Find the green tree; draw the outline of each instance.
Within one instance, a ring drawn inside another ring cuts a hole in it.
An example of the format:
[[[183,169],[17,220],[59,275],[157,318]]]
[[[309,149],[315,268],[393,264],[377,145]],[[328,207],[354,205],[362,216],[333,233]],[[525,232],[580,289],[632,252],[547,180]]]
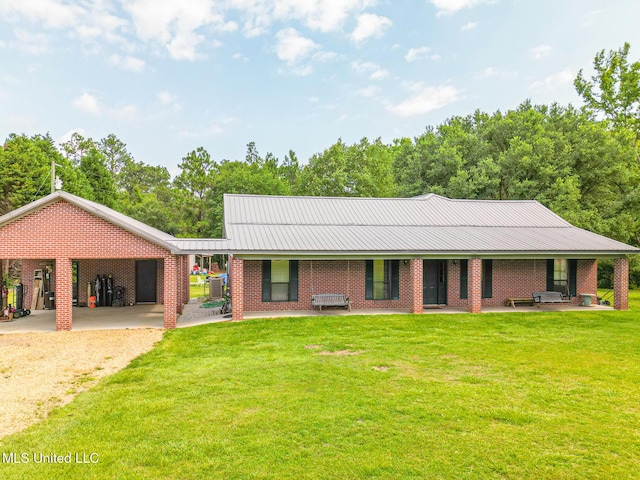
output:
[[[181,217],[181,226],[180,233],[185,236],[198,237],[206,236],[211,230],[207,217],[205,198],[212,187],[217,166],[205,148],[199,147],[183,158],[179,166],[180,174],[173,180],[173,185],[176,189],[176,199]]]
[[[640,137],[640,61],[630,62],[628,58],[630,47],[630,43],[625,43],[622,48],[607,53],[603,50],[597,53],[593,63],[594,73],[588,81],[581,68],[574,84],[578,93],[584,100],[588,108],[597,113],[602,113],[614,128],[626,128],[634,133],[633,143],[637,151],[637,144]],[[636,154],[639,162],[640,162],[640,155]]]
[[[111,208],[117,207],[117,193],[115,181],[106,167],[104,156],[96,148],[91,148],[81,157],[79,169],[86,178],[89,185],[92,191],[92,199],[101,204]]]
[[[393,151],[378,138],[372,144],[364,137],[359,143],[348,146],[340,139],[333,145],[320,154],[315,154],[310,160],[308,164],[301,168],[295,181],[294,193],[298,195],[384,197],[395,196],[396,191],[393,173]]]

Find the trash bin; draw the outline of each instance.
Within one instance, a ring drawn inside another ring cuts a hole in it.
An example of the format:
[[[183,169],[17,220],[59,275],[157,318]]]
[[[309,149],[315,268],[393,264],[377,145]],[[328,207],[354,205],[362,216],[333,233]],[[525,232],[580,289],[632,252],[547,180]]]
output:
[[[592,294],[580,294],[582,297],[582,306],[589,307],[592,305],[592,297],[596,296]]]

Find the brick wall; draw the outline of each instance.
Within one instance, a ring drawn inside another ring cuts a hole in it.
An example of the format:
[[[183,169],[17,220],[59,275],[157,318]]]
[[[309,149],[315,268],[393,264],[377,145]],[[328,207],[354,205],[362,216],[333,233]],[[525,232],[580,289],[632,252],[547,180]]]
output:
[[[482,298],[482,306],[502,306],[506,298],[530,296],[533,291],[546,291],[546,259],[537,260],[493,260],[493,287],[492,298]],[[578,260],[577,269],[577,293],[586,293],[597,294],[597,260],[593,259]],[[456,266],[449,260],[448,295],[448,305],[454,307],[466,307],[468,301],[460,298],[460,261],[456,262]],[[580,300],[579,296],[572,299],[573,303],[577,304]]]
[[[422,301],[422,268],[413,272],[419,280],[418,295],[414,296],[412,289],[412,276],[411,267],[400,260],[400,299],[393,301],[377,301],[365,300],[365,260],[345,261],[316,260],[312,261],[305,260],[299,261],[299,302],[261,302],[262,261],[246,260],[244,264],[243,281],[244,295],[244,311],[311,310],[311,295],[318,293],[344,293],[350,296],[353,309],[376,308],[394,308],[410,310],[419,310],[412,300]],[[533,291],[546,291],[546,259],[538,260],[493,260],[493,289],[492,298],[481,299],[481,307],[502,306],[506,298],[530,296]],[[597,288],[597,260],[578,260],[577,287],[578,293],[595,293]],[[460,263],[449,260],[448,265],[447,305],[453,307],[468,308],[468,299],[460,299]],[[574,298],[572,302],[577,303],[580,298]],[[472,288],[469,281],[469,293]]]
[[[30,303],[33,279],[33,270],[40,267],[43,262],[55,264],[54,283],[52,287],[56,293],[56,303],[58,308],[67,297],[71,298],[71,279],[66,277],[69,272],[66,265],[74,260],[79,260],[79,302],[86,303],[87,282],[94,279],[97,274],[114,274],[114,285],[125,285],[127,301],[135,301],[135,259],[158,259],[157,296],[158,303],[164,303],[164,261],[175,262],[169,284],[175,286],[175,299],[171,299],[173,316],[178,309],[176,302],[182,297],[178,287],[179,278],[177,268],[178,259],[166,249],[129,232],[73,205],[61,200],[0,228],[0,258],[23,260],[22,280],[25,285],[25,300]],[[65,311],[57,312],[57,322],[60,329],[70,328],[70,322]],[[63,265],[62,273],[59,265]]]
[[[299,279],[298,302],[262,302],[262,261],[244,260],[244,282],[245,300],[244,311],[312,310],[311,298],[312,294],[329,293],[343,293],[350,297],[352,308],[356,309],[375,308],[392,308],[409,310],[413,307],[412,298],[410,266],[402,261],[399,262],[400,291],[398,300],[365,300],[365,260],[359,260],[303,260],[299,261]]]

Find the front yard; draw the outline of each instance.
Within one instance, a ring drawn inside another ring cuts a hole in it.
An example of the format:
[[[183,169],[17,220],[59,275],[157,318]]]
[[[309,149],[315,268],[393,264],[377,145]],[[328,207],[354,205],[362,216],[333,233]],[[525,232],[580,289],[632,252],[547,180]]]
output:
[[[96,455],[97,463],[0,463],[1,478],[551,478],[637,478],[640,474],[638,386],[640,382],[640,323],[632,311],[522,314],[357,316],[274,319],[210,325],[172,331],[153,350],[60,409],[38,425],[0,440],[1,453]]]

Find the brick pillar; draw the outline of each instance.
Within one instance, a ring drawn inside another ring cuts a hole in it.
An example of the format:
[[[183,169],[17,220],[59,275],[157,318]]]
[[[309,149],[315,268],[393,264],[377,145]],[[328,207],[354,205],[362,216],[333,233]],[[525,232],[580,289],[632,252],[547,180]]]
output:
[[[423,313],[423,260],[419,258],[410,259],[410,279],[412,303],[411,309],[411,313]]]
[[[183,298],[183,303],[185,304],[189,303],[190,299],[190,265],[188,261],[189,257],[187,256],[183,256],[183,270],[185,277],[184,282],[182,286]]]
[[[614,262],[614,309],[619,310],[628,310],[629,271],[629,262],[627,258],[616,258]]]
[[[232,320],[242,320],[244,311],[244,267],[242,259],[237,259],[234,257],[230,257],[231,283],[231,294],[232,316]]]
[[[181,256],[177,256],[177,263],[176,267],[177,271],[177,282],[175,295],[176,299],[176,312],[178,315],[182,314],[183,308],[183,293],[184,275],[183,260],[184,256],[180,255]]]
[[[56,320],[56,331],[72,330],[72,263],[70,258],[57,258],[55,268],[56,281],[55,292]]]
[[[468,260],[468,299],[467,308],[469,313],[481,313],[482,290],[481,288],[482,264],[482,260],[478,258],[472,258]]]
[[[164,258],[163,292],[164,304],[164,328],[168,329],[172,329],[176,328],[177,295],[178,284],[177,286],[177,265],[178,261],[176,255],[171,255]]]

